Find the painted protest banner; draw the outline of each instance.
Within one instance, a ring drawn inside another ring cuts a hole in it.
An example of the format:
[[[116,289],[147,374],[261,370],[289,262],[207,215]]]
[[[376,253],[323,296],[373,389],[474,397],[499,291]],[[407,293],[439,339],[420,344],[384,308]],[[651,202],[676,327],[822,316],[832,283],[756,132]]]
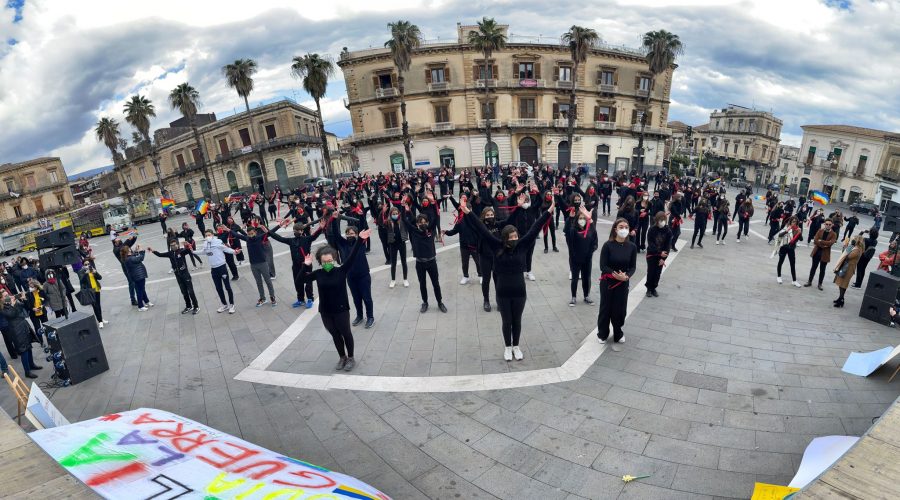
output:
[[[180,498],[262,500],[389,500],[388,496],[355,478],[282,455],[173,413],[154,409],[137,409],[64,426],[35,431],[29,435],[35,442],[72,474],[107,499],[139,499]]]
[[[41,429],[69,425],[70,423],[65,417],[46,396],[36,383],[32,383],[27,404],[26,417],[37,429]]]

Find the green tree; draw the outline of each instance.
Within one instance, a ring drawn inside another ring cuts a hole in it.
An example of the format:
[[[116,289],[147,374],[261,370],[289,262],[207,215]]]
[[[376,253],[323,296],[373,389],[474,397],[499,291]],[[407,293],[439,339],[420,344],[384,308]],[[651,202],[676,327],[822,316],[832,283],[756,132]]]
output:
[[[252,59],[248,58],[246,59],[237,59],[232,64],[228,64],[222,67],[222,72],[228,86],[234,89],[244,102],[250,125],[249,126],[251,142],[256,150],[258,162],[259,162],[264,185],[267,185],[266,170],[262,150],[256,146],[259,141],[254,137],[256,133],[248,98],[254,87],[253,75],[257,72],[257,63]]]
[[[187,82],[178,85],[170,92],[168,99],[172,108],[179,111],[187,120],[192,131],[197,147],[199,151],[200,159],[207,180],[211,179],[208,169],[207,155],[196,124],[196,115],[201,105],[199,92]],[[215,188],[217,202],[219,198],[218,188]],[[216,179],[212,178],[214,186]]]
[[[577,105],[576,90],[578,78],[579,66],[585,63],[591,48],[601,39],[595,30],[574,25],[563,36],[563,41],[569,45],[573,64],[573,80],[570,92],[570,106],[567,115],[568,120],[567,127],[567,139],[571,153],[574,149],[573,144],[574,127],[577,117]]]
[[[320,102],[325,95],[327,90],[328,79],[334,75],[334,66],[331,60],[316,53],[309,53],[304,56],[294,56],[291,68],[293,76],[302,80],[302,85],[304,89],[313,99],[315,103],[319,120],[320,135],[322,143],[324,160],[330,177],[334,177],[323,119]]]
[[[649,89],[653,89],[657,76],[667,71],[674,63],[677,56],[683,53],[683,46],[677,34],[663,30],[645,32],[642,41],[642,45],[647,52],[646,58],[651,76]],[[639,169],[643,171],[643,148],[645,120],[642,120],[638,149],[639,153]],[[652,92],[648,91],[646,98],[646,106],[649,107]],[[646,117],[646,113],[641,116]]]
[[[150,150],[150,155],[151,161],[157,180],[158,187],[162,195],[165,195],[156,147],[149,134],[150,128],[150,118],[156,117],[155,108],[152,102],[146,97],[137,94],[132,96],[125,104],[124,109],[125,119],[133,128],[137,130],[137,134],[147,143]]]
[[[115,119],[107,117],[103,117],[95,124],[95,134],[98,141],[101,142],[109,149],[114,166],[114,171],[117,171],[120,166],[120,156],[118,152],[120,138],[119,133],[119,124]],[[131,199],[129,189],[127,182],[123,177],[122,182],[130,205]]]
[[[410,141],[405,99],[405,79],[404,74],[410,69],[412,54],[421,44],[421,33],[419,27],[407,21],[402,20],[387,24],[391,32],[391,38],[383,45],[390,50],[393,61],[398,73],[398,87],[400,98],[400,106],[402,122],[402,137],[407,164],[407,168],[412,168]]]
[[[484,82],[485,96],[485,109],[491,110],[489,95],[491,90],[487,80],[498,77],[489,73],[489,61],[494,51],[503,49],[506,45],[507,38],[501,26],[492,18],[483,17],[481,21],[477,22],[478,29],[468,32],[468,43],[474,49],[482,53],[484,59],[482,74]],[[485,154],[490,151],[491,139],[491,119],[495,118],[495,111],[485,118],[486,150]]]

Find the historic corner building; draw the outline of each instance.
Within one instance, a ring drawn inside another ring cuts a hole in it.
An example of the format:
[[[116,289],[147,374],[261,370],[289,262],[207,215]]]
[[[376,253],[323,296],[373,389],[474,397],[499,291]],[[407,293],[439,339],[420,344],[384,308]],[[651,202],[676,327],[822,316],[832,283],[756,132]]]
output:
[[[43,157],[17,163],[7,163],[0,166],[0,229],[4,231],[10,228],[27,224],[36,224],[40,219],[50,217],[72,209],[74,202],[65,170],[59,157]]]
[[[186,120],[182,118],[154,132],[163,186],[178,203],[190,202],[202,197],[220,199],[234,191],[257,192],[262,182],[268,192],[277,184],[285,191],[300,185],[305,178],[329,175],[324,160],[317,113],[286,98],[278,101],[251,109],[252,125],[246,111],[220,120],[213,114],[201,114],[196,117],[200,139],[199,146]],[[149,149],[145,143],[139,146],[127,148],[124,160],[120,161],[115,169],[122,187],[120,191],[136,201],[161,196]],[[336,138],[329,137],[331,157],[341,156]],[[342,161],[333,159],[332,165],[340,165]]]
[[[519,161],[553,164],[584,163],[610,172],[630,170],[637,164],[639,135],[641,130],[640,113],[647,113],[644,128],[644,169],[651,171],[661,168],[668,131],[666,127],[673,67],[652,79],[643,51],[603,45],[594,48],[576,75],[568,46],[556,39],[508,35],[506,48],[494,53],[489,61],[467,43],[468,33],[478,27],[457,25],[457,41],[426,42],[413,53],[411,69],[403,75],[414,168],[434,168],[442,165],[464,167]],[[402,142],[398,75],[388,49],[378,48],[343,52],[338,63],[345,77],[353,131],[351,143],[356,149],[360,170],[374,172],[408,168]],[[570,96],[573,85],[578,99],[573,145],[566,141]],[[485,121],[490,120],[492,144],[486,145]]]

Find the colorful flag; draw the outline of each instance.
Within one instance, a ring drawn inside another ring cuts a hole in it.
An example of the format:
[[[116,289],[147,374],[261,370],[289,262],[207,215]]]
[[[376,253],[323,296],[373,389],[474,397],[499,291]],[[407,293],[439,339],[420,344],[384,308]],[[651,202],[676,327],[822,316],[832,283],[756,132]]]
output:
[[[205,215],[207,213],[209,206],[209,202],[204,199],[202,199],[197,202],[196,208],[195,206],[195,211],[201,215]]]
[[[714,180],[710,182],[711,185],[716,186],[720,185],[721,183],[721,178]]]
[[[171,209],[175,207],[175,202],[173,199],[167,198],[161,198],[161,205],[164,210],[168,210]]]
[[[763,195],[756,195],[755,197],[754,195],[754,200],[759,201],[765,201],[766,199],[767,198]]]
[[[823,205],[827,205],[830,201],[830,197],[826,193],[819,191],[813,190],[810,195],[810,199]]]

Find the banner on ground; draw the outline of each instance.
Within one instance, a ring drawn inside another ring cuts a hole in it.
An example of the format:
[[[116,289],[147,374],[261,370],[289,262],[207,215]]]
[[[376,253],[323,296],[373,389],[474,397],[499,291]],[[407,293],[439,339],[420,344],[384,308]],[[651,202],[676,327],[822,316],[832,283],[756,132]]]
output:
[[[887,363],[900,354],[900,344],[896,347],[888,346],[878,350],[870,352],[851,352],[842,368],[842,371],[848,373],[860,376],[867,377],[873,373],[879,368]]]
[[[355,478],[282,455],[173,413],[154,409],[136,409],[64,426],[36,431],[30,434],[33,440],[72,474],[107,499],[140,498],[179,498],[263,500],[301,500],[305,499],[336,500],[389,500],[388,496]]]

